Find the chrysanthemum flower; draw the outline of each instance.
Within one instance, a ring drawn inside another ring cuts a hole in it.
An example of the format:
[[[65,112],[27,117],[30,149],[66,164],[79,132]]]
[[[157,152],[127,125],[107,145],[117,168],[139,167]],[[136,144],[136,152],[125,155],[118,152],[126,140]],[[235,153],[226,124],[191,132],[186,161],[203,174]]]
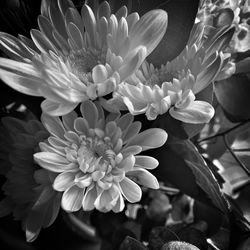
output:
[[[53,223],[57,216],[60,206],[61,194],[55,191],[52,186],[52,183],[55,177],[55,174],[39,167],[38,165],[34,163],[33,154],[39,150],[38,143],[44,140],[48,137],[48,133],[39,121],[35,120],[31,120],[27,122],[22,121],[15,118],[7,117],[2,119],[3,126],[1,130],[0,159],[1,165],[5,167],[5,170],[0,172],[5,175],[6,181],[2,187],[5,197],[0,203],[0,215],[1,217],[12,213],[15,219],[21,220],[23,229],[26,233],[27,241],[33,241],[38,235],[42,227],[48,227]]]
[[[5,53],[13,59],[0,58],[0,78],[11,87],[25,94],[45,97],[46,99],[42,104],[43,110],[51,115],[63,115],[73,110],[80,102],[109,94],[123,81],[138,69],[142,62],[158,44],[166,31],[167,23],[167,13],[162,10],[152,10],[141,17],[136,13],[127,14],[127,9],[124,5],[115,14],[111,14],[110,5],[105,1],[99,6],[95,14],[87,4],[83,5],[80,14],[70,0],[60,0],[56,1],[42,0],[41,14],[38,18],[39,30],[31,30],[32,40],[22,36],[17,38],[5,33],[0,33],[0,44]]]
[[[157,128],[149,129],[139,133],[141,126],[141,122],[133,122],[133,116],[128,113],[120,117],[118,114],[110,114],[105,118],[103,110],[99,105],[89,101],[85,101],[80,107],[82,117],[78,117],[74,111],[62,117],[62,120],[58,118],[49,116],[45,114],[41,117],[44,125],[51,134],[47,141],[39,144],[42,151],[34,155],[36,162],[42,167],[58,174],[54,181],[53,185],[54,189],[63,193],[61,207],[67,211],[77,211],[82,207],[84,211],[92,210],[95,208],[103,212],[111,211],[118,212],[123,211],[124,205],[124,198],[132,203],[137,202],[141,199],[142,192],[139,184],[149,188],[159,188],[158,180],[146,169],[153,169],[158,166],[158,161],[151,157],[143,155],[136,155],[145,150],[162,146],[167,141],[167,135],[165,131]]]
[[[215,80],[223,65],[222,60],[222,56],[219,52],[225,45],[229,41],[223,36],[221,39],[223,32],[219,31],[215,32],[211,32],[210,36],[206,38],[204,34],[204,27],[199,23],[194,26],[187,45],[180,55],[172,61],[162,65],[158,68],[152,64],[145,61],[140,68],[136,71],[134,75],[129,78],[123,83],[119,85],[117,90],[113,95],[113,99],[109,100],[107,105],[104,103],[108,108],[112,103],[112,108],[116,106],[120,109],[124,108],[121,103],[125,104],[130,113],[134,115],[145,113],[148,119],[152,120],[168,111],[172,117],[181,121],[188,123],[206,123],[214,116],[214,108],[208,102],[196,100],[196,95],[204,89]]]

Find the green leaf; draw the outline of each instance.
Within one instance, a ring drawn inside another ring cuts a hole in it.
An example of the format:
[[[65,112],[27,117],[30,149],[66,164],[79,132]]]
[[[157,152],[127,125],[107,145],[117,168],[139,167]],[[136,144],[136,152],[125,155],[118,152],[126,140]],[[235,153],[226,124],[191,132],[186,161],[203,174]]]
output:
[[[155,170],[155,174],[161,179],[166,182],[170,182],[171,183],[178,188],[183,192],[197,200],[214,207],[227,214],[227,204],[221,192],[218,184],[212,173],[199,153],[196,148],[191,141],[187,140],[180,140],[172,139],[168,144],[158,150],[155,156],[159,155],[158,159],[160,163],[159,167]]]
[[[229,120],[233,122],[240,122],[246,120],[250,118],[250,100],[249,96],[250,90],[250,80],[248,75],[242,74],[237,74],[227,79],[216,82],[215,87],[215,92],[216,96],[224,111]]]

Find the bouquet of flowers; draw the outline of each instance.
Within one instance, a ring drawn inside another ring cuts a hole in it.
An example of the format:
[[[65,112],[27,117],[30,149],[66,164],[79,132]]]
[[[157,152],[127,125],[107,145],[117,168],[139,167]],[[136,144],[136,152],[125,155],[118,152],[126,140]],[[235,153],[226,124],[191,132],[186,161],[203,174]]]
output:
[[[47,249],[42,243],[35,244],[46,230],[56,229],[56,225],[81,239],[81,249],[153,249],[248,249],[250,245],[249,189],[250,175],[250,100],[250,58],[250,0],[226,0],[114,1],[44,0],[35,3],[28,0],[18,0],[7,4],[0,14],[0,18],[4,26],[0,34],[0,74],[1,84],[0,163],[1,184],[0,218],[20,221],[28,243],[18,242],[28,247]],[[16,238],[10,234],[0,237],[8,249],[12,248],[6,237]],[[74,249],[73,238],[68,245],[58,244],[63,249]],[[55,242],[63,241],[60,236]]]

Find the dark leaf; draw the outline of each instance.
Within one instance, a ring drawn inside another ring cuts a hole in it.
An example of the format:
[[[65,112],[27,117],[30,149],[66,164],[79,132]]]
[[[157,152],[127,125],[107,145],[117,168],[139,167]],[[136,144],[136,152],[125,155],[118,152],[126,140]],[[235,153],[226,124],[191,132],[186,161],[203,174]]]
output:
[[[157,150],[156,156],[159,156],[158,159],[160,163],[159,167],[155,170],[155,174],[164,181],[172,183],[175,186],[188,195],[196,199],[209,205],[217,208],[225,213],[227,212],[227,205],[223,196],[216,181],[216,180],[203,159],[193,144],[193,143],[188,140],[185,141],[181,140],[177,141],[176,139],[171,141],[169,139],[169,144],[166,145]]]
[[[147,250],[147,246],[146,248],[142,243],[135,239],[129,236],[127,236],[122,243],[119,249],[120,250]]]
[[[229,120],[234,122],[238,122],[246,120],[250,118],[250,100],[249,96],[250,90],[250,80],[248,76],[244,74],[237,74],[227,79],[216,82],[215,87],[215,92],[216,96],[224,111]]]
[[[149,235],[149,248],[152,250],[160,250],[162,246],[166,243],[170,241],[178,240],[179,239],[175,232],[174,232],[166,227],[157,227],[153,228]]]

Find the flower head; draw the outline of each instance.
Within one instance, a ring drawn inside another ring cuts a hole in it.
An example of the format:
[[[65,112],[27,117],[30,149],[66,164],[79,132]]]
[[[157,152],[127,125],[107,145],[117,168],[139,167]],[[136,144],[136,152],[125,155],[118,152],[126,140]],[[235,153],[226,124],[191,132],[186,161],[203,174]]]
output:
[[[38,18],[39,30],[31,30],[32,40],[22,36],[17,38],[5,33],[1,33],[0,44],[2,48],[13,60],[0,57],[0,76],[3,81],[13,88],[23,93],[36,96],[42,96],[46,98],[42,105],[43,110],[51,115],[64,115],[71,111],[81,102],[89,99],[93,100],[100,96],[109,94],[123,81],[136,71],[146,57],[158,44],[166,31],[167,23],[167,14],[162,10],[152,10],[140,18],[137,13],[128,14],[125,5],[114,14],[111,13],[110,6],[106,1],[100,4],[95,14],[89,6],[84,3],[80,14],[70,0],[60,0],[56,1],[42,0],[41,14]]]
[[[118,107],[120,109],[124,109],[124,104],[131,114],[135,115],[145,113],[148,119],[152,120],[168,111],[172,117],[187,123],[204,123],[209,121],[214,115],[214,109],[209,103],[197,100],[195,95],[204,89],[215,80],[223,65],[222,60],[223,54],[219,53],[228,41],[222,36],[223,32],[218,31],[211,32],[209,37],[206,37],[203,26],[199,23],[194,26],[190,38],[186,47],[177,58],[172,61],[160,66],[159,69],[149,62],[144,61],[141,67],[129,78],[118,86],[118,88],[114,93],[112,99],[107,102],[107,107],[111,104]]]
[[[78,117],[74,111],[62,117],[62,121],[58,118],[45,115],[41,116],[44,125],[51,134],[47,141],[39,144],[42,151],[34,155],[36,162],[42,167],[58,174],[54,181],[53,185],[54,189],[63,193],[61,206],[68,211],[76,211],[82,208],[87,211],[95,208],[103,212],[111,211],[118,212],[123,211],[124,205],[124,198],[130,202],[138,202],[141,198],[141,189],[137,183],[150,188],[158,188],[158,181],[147,169],[154,169],[158,164],[157,160],[151,157],[137,154],[145,150],[162,146],[165,142],[167,138],[166,131],[159,129],[149,129],[139,133],[141,126],[141,122],[133,122],[133,116],[128,113],[120,117],[118,114],[110,114],[105,118],[103,110],[100,106],[90,101],[87,101],[80,105],[82,117]]]
[[[55,174],[47,170],[41,169],[38,165],[34,163],[33,157],[33,153],[39,151],[38,143],[42,141],[48,137],[48,133],[39,121],[35,120],[31,120],[27,122],[22,121],[15,118],[7,117],[2,119],[3,127],[1,130],[1,136],[2,142],[0,147],[1,155],[0,153],[1,167],[5,165],[5,171],[2,173],[5,175],[6,181],[2,187],[5,197],[0,203],[0,216],[4,216],[12,212],[16,220],[21,220],[23,229],[26,233],[27,241],[33,241],[38,235],[42,227],[48,227],[53,223],[57,216],[60,206],[60,202],[61,194],[53,190],[52,183],[55,177]],[[8,146],[6,149],[6,141]]]

